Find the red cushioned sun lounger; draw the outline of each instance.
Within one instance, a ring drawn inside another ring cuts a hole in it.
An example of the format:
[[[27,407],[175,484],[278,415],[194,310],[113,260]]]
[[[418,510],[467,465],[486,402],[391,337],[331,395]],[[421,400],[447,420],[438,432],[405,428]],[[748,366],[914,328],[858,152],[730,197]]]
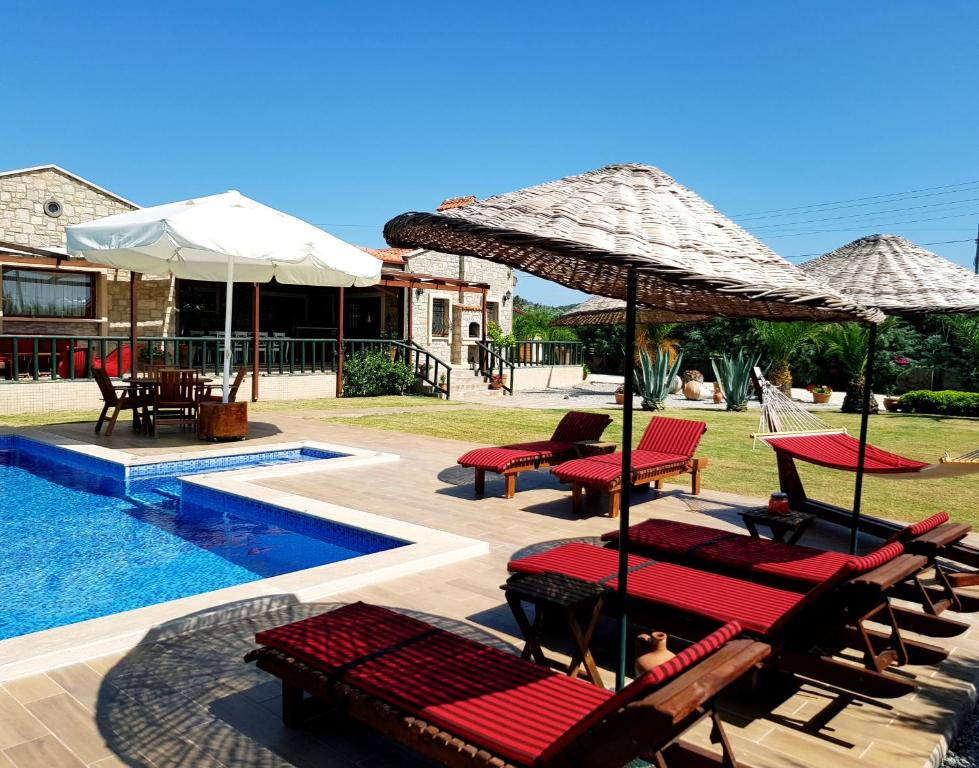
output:
[[[606,690],[391,610],[362,603],[355,603],[315,617],[258,633],[255,639],[262,647],[245,657],[283,681],[283,721],[297,727],[303,720],[305,693],[340,705],[347,713],[425,755],[447,765],[501,766],[622,765],[641,755],[650,755],[659,764],[732,765],[722,726],[712,707],[713,698],[768,655],[769,646],[752,640],[732,640],[741,630],[737,624],[725,625],[616,693]],[[678,735],[705,717],[712,717],[723,756],[676,743]]]
[[[632,452],[632,484],[639,485],[654,483],[657,489],[661,488],[664,480],[685,473],[692,474],[692,494],[700,494],[701,473],[708,463],[707,458],[692,458],[707,427],[704,422],[657,416],[651,419],[638,445]],[[561,482],[571,484],[573,505],[576,514],[581,514],[583,494],[608,493],[608,515],[617,518],[620,501],[622,465],[621,452],[567,461],[551,471]]]
[[[827,579],[805,591],[791,590],[676,564],[628,555],[630,615],[648,615],[650,625],[678,632],[696,632],[734,620],[747,632],[774,647],[772,663],[783,669],[872,696],[902,696],[915,688],[907,679],[884,673],[891,664],[939,662],[948,655],[946,650],[902,638],[887,598],[887,591],[922,566],[925,557],[904,554],[901,543],[892,543],[870,556],[851,559]],[[617,588],[618,554],[615,550],[582,543],[566,543],[548,551],[511,561],[508,567],[514,573],[553,572]],[[848,647],[864,654],[863,668],[832,657]],[[890,626],[890,634],[879,633],[866,625],[872,621]]]
[[[570,411],[562,418],[549,440],[474,449],[461,456],[457,461],[461,466],[475,468],[475,493],[481,496],[485,490],[485,473],[488,471],[503,475],[505,483],[504,498],[514,497],[516,476],[521,472],[557,465],[578,455],[575,446],[575,442],[598,440],[612,419],[608,415]]]
[[[630,527],[628,537],[628,551],[758,580],[796,590],[805,590],[826,580],[855,558],[847,554],[749,537],[745,534],[671,520],[651,519]],[[936,616],[951,607],[954,611],[979,610],[979,600],[968,595],[955,593],[940,567],[937,574],[940,587],[925,586],[917,572],[905,583],[895,586],[891,595],[919,602],[930,616]],[[968,526],[946,525],[949,516],[943,512],[915,524],[907,526],[892,537],[909,551],[929,557],[924,569],[934,566],[935,541],[957,542],[968,530]],[[936,637],[954,637],[967,630],[969,626],[952,620],[935,621],[911,610],[894,608],[903,628]],[[601,538],[617,548],[619,540],[619,531],[609,531]]]

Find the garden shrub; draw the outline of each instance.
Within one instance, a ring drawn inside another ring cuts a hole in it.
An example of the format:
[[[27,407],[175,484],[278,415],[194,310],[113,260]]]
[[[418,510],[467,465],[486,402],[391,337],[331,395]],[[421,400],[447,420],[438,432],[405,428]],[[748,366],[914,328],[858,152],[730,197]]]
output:
[[[955,416],[979,416],[979,393],[950,390],[937,391],[923,390],[915,390],[903,394],[900,399],[900,410],[911,413],[936,414]]]
[[[391,353],[377,350],[364,350],[353,355],[344,361],[343,391],[345,396],[360,397],[403,394],[413,383],[415,378],[412,369],[403,362],[391,359]]]

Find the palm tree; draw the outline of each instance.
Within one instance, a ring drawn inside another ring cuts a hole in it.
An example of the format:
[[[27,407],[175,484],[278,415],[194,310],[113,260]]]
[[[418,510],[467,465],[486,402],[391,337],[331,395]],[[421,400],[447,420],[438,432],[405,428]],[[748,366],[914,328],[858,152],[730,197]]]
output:
[[[863,394],[865,379],[868,345],[869,341],[867,330],[863,325],[855,323],[837,323],[825,327],[820,337],[826,348],[839,362],[847,373],[849,378],[846,393],[841,410],[845,412],[856,413],[862,411]],[[876,399],[871,392],[870,403],[870,413],[877,413],[878,407]]]
[[[772,358],[771,364],[768,370],[768,379],[770,383],[780,388],[787,396],[791,396],[792,380],[790,360],[804,343],[816,339],[820,329],[819,325],[803,321],[789,322],[777,322],[753,320],[752,325],[763,343],[767,346]]]
[[[638,325],[636,329],[636,345],[635,360],[638,365],[640,361],[640,354],[644,349],[651,354],[661,351],[667,354],[671,366],[679,352],[676,341],[670,338],[670,334],[681,324],[677,323],[660,323],[658,324]]]
[[[527,340],[538,339],[548,341],[577,341],[577,335],[571,328],[550,325],[561,314],[558,310],[546,307],[533,307],[514,314],[513,327],[515,336],[521,340]]]

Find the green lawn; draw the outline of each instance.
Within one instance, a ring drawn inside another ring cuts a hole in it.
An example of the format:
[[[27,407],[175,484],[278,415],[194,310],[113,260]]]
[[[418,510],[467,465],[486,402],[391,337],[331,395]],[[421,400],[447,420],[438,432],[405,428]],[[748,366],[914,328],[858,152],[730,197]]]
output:
[[[282,411],[302,411],[306,412],[325,411],[342,411],[347,412],[382,408],[389,409],[388,414],[401,409],[429,408],[439,406],[459,406],[464,404],[457,401],[447,401],[432,397],[412,396],[385,396],[381,397],[349,398],[325,398],[305,400],[279,401],[268,401],[248,404],[250,413]],[[96,421],[100,409],[90,411],[52,411],[16,414],[0,414],[0,426],[16,427],[35,426],[91,421]]]
[[[456,439],[472,443],[500,444],[548,437],[564,411],[520,409],[484,408],[435,413],[418,412],[360,416],[355,419],[336,417],[327,421],[415,434]],[[672,411],[666,414],[705,421],[709,426],[698,453],[711,459],[704,475],[704,488],[763,497],[779,487],[773,452],[761,444],[753,451],[749,434],[757,428],[758,411],[739,414],[706,410]],[[930,481],[894,481],[868,475],[865,485],[864,510],[868,513],[903,519],[919,519],[944,509],[958,521],[979,523],[979,510],[975,504],[979,488],[979,474],[969,477]],[[896,414],[881,414],[870,419],[870,439],[876,445],[919,460],[936,462],[946,450],[953,456],[979,447],[979,420]],[[850,508],[852,502],[854,474],[821,468],[799,462],[800,473],[810,496]],[[854,435],[858,434],[860,420],[854,415],[820,412],[820,417],[834,426],[844,426]],[[611,414],[614,420],[604,436],[621,443],[621,412]],[[649,413],[636,413],[634,443],[650,419]]]

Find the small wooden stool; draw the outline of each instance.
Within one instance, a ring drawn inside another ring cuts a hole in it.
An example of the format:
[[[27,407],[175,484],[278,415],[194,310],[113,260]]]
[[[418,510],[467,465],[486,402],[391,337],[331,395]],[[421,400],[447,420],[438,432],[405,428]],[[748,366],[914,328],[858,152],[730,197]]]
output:
[[[770,528],[772,541],[790,544],[796,544],[815,518],[812,514],[792,511],[787,514],[769,514],[767,507],[757,507],[739,513],[743,520],[752,538],[761,538],[756,526],[761,525]]]
[[[574,446],[579,458],[583,458],[587,457],[614,453],[618,444],[612,441],[594,440],[575,441]]]
[[[600,618],[605,600],[612,590],[606,587],[559,574],[546,573],[511,576],[501,588],[505,591],[507,601],[526,641],[521,657],[526,660],[532,657],[536,663],[565,672],[570,677],[578,677],[580,668],[584,666],[584,677],[597,686],[604,687],[601,676],[590,650],[591,639]],[[540,643],[544,612],[548,609],[557,609],[563,613],[575,648],[569,664],[546,657]],[[532,624],[524,610],[523,601],[535,606],[535,614]],[[588,615],[587,625],[583,629],[578,618],[579,612]]]

